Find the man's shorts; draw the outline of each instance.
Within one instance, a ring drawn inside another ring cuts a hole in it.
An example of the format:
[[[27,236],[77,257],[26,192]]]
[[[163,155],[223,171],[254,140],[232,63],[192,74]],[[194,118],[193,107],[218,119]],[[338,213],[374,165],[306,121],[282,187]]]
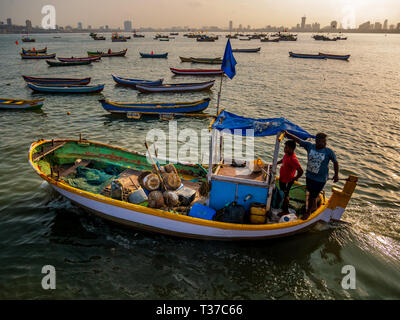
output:
[[[294,183],[294,181],[286,183],[280,181],[279,183],[279,187],[282,192],[284,192],[285,196],[285,197],[289,195],[290,190]]]
[[[327,182],[321,182],[306,178],[306,187],[310,197],[313,198],[317,198],[320,193],[323,189],[326,183]]]

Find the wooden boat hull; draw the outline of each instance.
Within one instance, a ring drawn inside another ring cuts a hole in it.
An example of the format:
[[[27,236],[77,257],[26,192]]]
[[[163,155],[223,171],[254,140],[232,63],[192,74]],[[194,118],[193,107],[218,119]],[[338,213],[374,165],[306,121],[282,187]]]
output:
[[[91,82],[91,77],[79,79],[69,78],[43,78],[24,76],[23,74],[23,79],[27,82],[29,82],[37,84],[62,84],[69,85],[67,84],[74,85],[85,85]]]
[[[41,108],[42,108],[44,99],[30,100],[12,99],[8,99],[0,98],[0,110],[37,110]]]
[[[208,106],[211,99],[207,98],[199,101],[189,102],[163,103],[141,103],[137,104],[133,103],[120,103],[104,100],[100,100],[103,107],[107,112],[118,114],[130,112],[145,114],[175,113],[196,113],[204,111]]]
[[[278,38],[274,39],[260,39],[260,42],[278,42],[281,40]]]
[[[232,52],[241,52],[252,53],[259,52],[261,48],[251,48],[249,49],[232,49]]]
[[[289,52],[289,56],[295,58],[313,59],[326,59],[326,57],[321,55],[307,54],[301,54],[297,53]]]
[[[102,57],[124,57],[126,55],[127,51],[127,49],[123,50],[122,51],[109,53],[105,52],[94,52],[88,51],[88,56],[98,56],[100,55]]]
[[[173,93],[180,92],[194,92],[199,91],[208,90],[214,85],[214,81],[209,81],[211,82],[180,84],[169,84],[156,86],[142,85],[136,85],[136,87],[140,92],[147,93],[160,93],[175,92]]]
[[[20,53],[22,59],[54,59],[56,56],[56,54],[26,54]]]
[[[84,93],[97,93],[101,92],[104,88],[104,84],[99,85],[87,86],[78,86],[74,85],[70,86],[54,85],[39,85],[31,83],[28,82],[27,84],[29,88],[33,90],[34,92],[49,93],[71,93],[75,94]]]
[[[205,76],[209,76],[220,75],[224,73],[224,71],[220,69],[182,69],[170,68],[171,72],[175,74],[176,75],[190,75]]]
[[[120,85],[127,86],[131,87],[136,88],[136,85],[140,84],[153,85],[161,85],[163,81],[163,79],[160,79],[155,81],[147,80],[136,79],[117,77],[119,76],[112,75],[113,78],[116,83]]]
[[[102,161],[109,164],[116,164],[128,168],[151,168],[144,155],[124,149],[86,140],[77,140],[62,139],[58,140],[40,140],[31,144],[29,152],[29,162],[34,171],[44,180],[48,182],[55,190],[75,204],[103,218],[123,225],[130,226],[143,230],[187,238],[231,241],[232,240],[253,240],[283,237],[306,231],[313,227],[318,222],[327,222],[340,219],[354,190],[357,180],[356,176],[346,184],[343,190],[333,189],[333,193],[329,201],[321,195],[322,205],[306,220],[299,220],[282,223],[253,225],[247,224],[235,224],[197,218],[157,209],[147,207],[113,199],[98,193],[93,193],[70,186],[62,179],[56,179],[51,172],[46,172],[39,162],[37,155],[41,148],[48,147],[53,143],[57,149],[57,157],[62,157],[72,162],[77,159],[82,159]],[[186,173],[202,181],[206,178],[204,173],[195,165],[178,163],[175,165],[179,174]]]
[[[91,61],[73,61],[69,62],[57,61],[52,61],[46,60],[47,64],[52,67],[72,66],[89,65],[93,62]]]
[[[93,62],[98,61],[102,58],[101,57],[100,55],[96,56],[90,57],[70,58],[66,58],[58,57],[57,59],[62,62],[85,62],[89,61]]]
[[[168,54],[169,53],[157,54],[152,54],[140,53],[141,58],[167,58]]]
[[[220,58],[199,58],[189,57],[191,58],[180,57],[182,63],[183,62],[188,62],[202,64],[217,64],[221,65],[222,63],[222,59]]]
[[[350,55],[336,55],[323,53],[319,53],[319,55],[326,57],[327,59],[344,60],[348,60],[350,57]]]
[[[21,39],[23,43],[24,42],[36,42],[36,40],[34,39]]]

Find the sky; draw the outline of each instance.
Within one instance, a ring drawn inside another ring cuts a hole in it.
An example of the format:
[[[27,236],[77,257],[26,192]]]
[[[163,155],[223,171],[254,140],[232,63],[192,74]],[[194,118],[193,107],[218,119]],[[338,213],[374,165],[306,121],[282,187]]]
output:
[[[70,25],[76,27],[78,22],[82,22],[84,27],[88,25],[95,27],[107,25],[111,28],[123,27],[123,21],[128,20],[133,21],[133,27],[148,27],[159,28],[177,26],[186,26],[200,28],[204,26],[215,26],[228,28],[229,23],[232,19],[234,28],[240,24],[254,28],[261,28],[268,25],[292,27],[299,23],[304,14],[307,18],[307,23],[319,22],[323,26],[328,25],[333,20],[358,25],[366,21],[383,23],[387,18],[390,25],[400,23],[400,0],[0,0],[0,20],[5,22],[7,18],[11,18],[14,24],[24,25],[27,19],[31,20],[34,26],[40,25],[44,16],[41,12],[43,6],[49,4],[54,5],[56,12],[56,24],[60,26]]]

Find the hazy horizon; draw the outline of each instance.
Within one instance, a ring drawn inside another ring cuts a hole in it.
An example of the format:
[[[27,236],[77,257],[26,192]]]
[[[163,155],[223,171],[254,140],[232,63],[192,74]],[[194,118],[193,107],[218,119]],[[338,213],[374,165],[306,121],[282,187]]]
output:
[[[13,24],[24,25],[27,19],[31,20],[33,25],[40,25],[44,15],[41,12],[42,6],[50,4],[56,7],[56,24],[62,26],[69,25],[76,27],[80,21],[85,29],[89,24],[94,28],[107,25],[111,28],[123,27],[123,21],[128,20],[132,21],[133,28],[144,27],[160,28],[178,26],[186,26],[198,28],[205,26],[215,26],[228,28],[229,21],[233,20],[233,27],[237,28],[240,23],[244,28],[249,25],[253,28],[262,28],[268,25],[289,27],[296,26],[304,15],[308,18],[306,24],[317,22],[324,26],[335,20],[340,24],[345,19],[354,23],[356,27],[366,21],[383,23],[385,19],[389,19],[389,25],[400,23],[400,5],[398,0],[282,0],[278,2],[271,0],[253,0],[245,2],[241,0],[118,0],[111,1],[106,0],[44,0],[1,0],[0,7],[0,20],[4,22],[11,17]]]

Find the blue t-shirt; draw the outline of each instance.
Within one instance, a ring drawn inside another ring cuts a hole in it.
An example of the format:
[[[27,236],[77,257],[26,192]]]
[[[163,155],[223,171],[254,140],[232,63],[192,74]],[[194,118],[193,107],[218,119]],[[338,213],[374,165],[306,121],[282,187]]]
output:
[[[336,156],[334,152],[329,148],[325,148],[317,150],[315,144],[308,142],[300,140],[300,145],[307,150],[308,156],[308,160],[306,173],[306,177],[315,181],[321,182],[325,183],[328,179],[329,175],[329,161],[336,162]]]

